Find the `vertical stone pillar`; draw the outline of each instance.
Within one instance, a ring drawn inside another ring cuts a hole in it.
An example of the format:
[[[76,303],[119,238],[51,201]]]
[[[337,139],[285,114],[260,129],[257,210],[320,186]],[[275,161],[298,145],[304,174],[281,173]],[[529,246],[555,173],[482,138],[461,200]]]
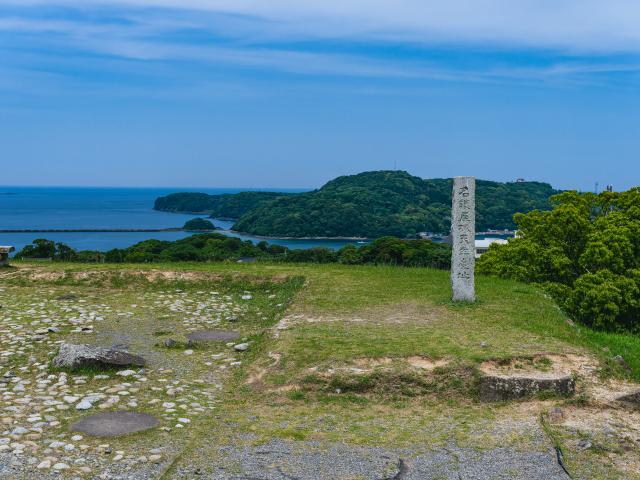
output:
[[[451,277],[453,296],[453,301],[475,301],[475,285],[474,281],[475,259],[475,177],[455,177],[453,183],[452,216],[451,225],[452,249]]]

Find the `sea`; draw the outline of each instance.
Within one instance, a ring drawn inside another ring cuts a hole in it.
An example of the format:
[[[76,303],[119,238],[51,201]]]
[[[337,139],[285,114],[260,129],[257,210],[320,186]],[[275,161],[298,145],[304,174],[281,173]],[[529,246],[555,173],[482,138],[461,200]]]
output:
[[[0,187],[0,230],[43,229],[147,229],[180,228],[188,220],[199,216],[188,214],[160,212],[153,210],[154,201],[157,197],[176,192],[195,191],[212,194],[235,193],[256,189],[225,189],[215,188],[207,189],[163,188],[94,188],[72,187]],[[11,245],[19,250],[37,238],[45,238],[58,242],[62,242],[77,250],[96,250],[107,251],[114,248],[124,248],[146,239],[175,240],[189,236],[189,232],[171,231],[167,232],[110,232],[0,233],[0,245]],[[247,235],[240,235],[230,230],[234,222],[219,219],[212,219],[222,234],[256,242],[264,240],[293,249],[305,249],[315,247],[324,247],[335,249],[357,241],[335,240],[302,240],[277,238],[265,239]],[[301,189],[280,189],[276,191],[296,193],[306,191]]]

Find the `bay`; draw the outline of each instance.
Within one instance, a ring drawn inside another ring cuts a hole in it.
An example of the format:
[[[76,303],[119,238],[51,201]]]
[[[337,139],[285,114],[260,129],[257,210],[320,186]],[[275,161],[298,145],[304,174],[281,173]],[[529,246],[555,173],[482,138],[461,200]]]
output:
[[[146,229],[178,228],[197,215],[160,212],[153,210],[153,203],[157,197],[180,191],[195,191],[212,194],[235,193],[248,190],[263,191],[258,189],[182,188],[102,188],[68,187],[0,187],[0,229]],[[123,248],[151,238],[162,240],[175,240],[192,235],[187,232],[66,232],[62,233],[0,233],[0,245],[14,245],[17,251],[37,238],[44,238],[63,243],[80,250],[100,250],[105,251],[115,248]],[[292,249],[322,247],[337,249],[355,241],[331,240],[302,240],[273,238],[266,240],[270,243],[286,246]],[[219,233],[257,242],[264,239],[248,235],[241,235],[230,231],[232,222],[214,219],[214,224],[223,229]],[[278,189],[284,192],[302,192],[302,189]]]

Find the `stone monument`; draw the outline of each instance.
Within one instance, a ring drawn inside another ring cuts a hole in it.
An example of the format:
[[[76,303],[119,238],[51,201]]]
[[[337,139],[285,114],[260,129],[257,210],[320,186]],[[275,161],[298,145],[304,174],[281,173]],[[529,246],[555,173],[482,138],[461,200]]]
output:
[[[452,247],[451,277],[453,296],[453,301],[475,301],[475,286],[474,281],[475,259],[475,177],[455,177],[453,183],[452,212],[451,229]]]

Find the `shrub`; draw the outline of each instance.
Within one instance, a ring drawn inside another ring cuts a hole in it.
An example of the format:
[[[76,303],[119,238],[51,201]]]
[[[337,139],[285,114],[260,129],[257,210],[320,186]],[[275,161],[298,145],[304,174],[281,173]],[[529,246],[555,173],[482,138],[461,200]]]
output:
[[[214,261],[237,260],[244,257],[289,262],[364,264],[387,264],[416,267],[449,268],[451,251],[450,246],[423,240],[404,240],[393,237],[385,237],[363,246],[348,245],[337,251],[322,247],[292,250],[286,247],[259,242],[256,246],[250,241],[215,233],[193,235],[176,241],[147,240],[123,249],[114,249],[105,253],[92,251],[76,251],[63,244],[58,244],[42,239],[35,240],[33,245],[25,247],[20,254],[26,258],[50,258],[61,261],[98,262],[118,263],[122,262],[139,263],[184,261]]]
[[[215,228],[214,224],[210,221],[202,218],[195,218],[188,221],[184,224],[183,229],[187,231],[201,231],[214,230]]]
[[[599,194],[568,192],[552,197],[553,210],[544,212],[536,211],[525,214],[518,214],[514,217],[519,229],[519,237],[509,241],[507,245],[492,245],[487,253],[478,262],[478,272],[524,281],[540,283],[558,302],[563,309],[575,319],[599,329],[640,331],[640,187],[622,193],[604,192]]]

